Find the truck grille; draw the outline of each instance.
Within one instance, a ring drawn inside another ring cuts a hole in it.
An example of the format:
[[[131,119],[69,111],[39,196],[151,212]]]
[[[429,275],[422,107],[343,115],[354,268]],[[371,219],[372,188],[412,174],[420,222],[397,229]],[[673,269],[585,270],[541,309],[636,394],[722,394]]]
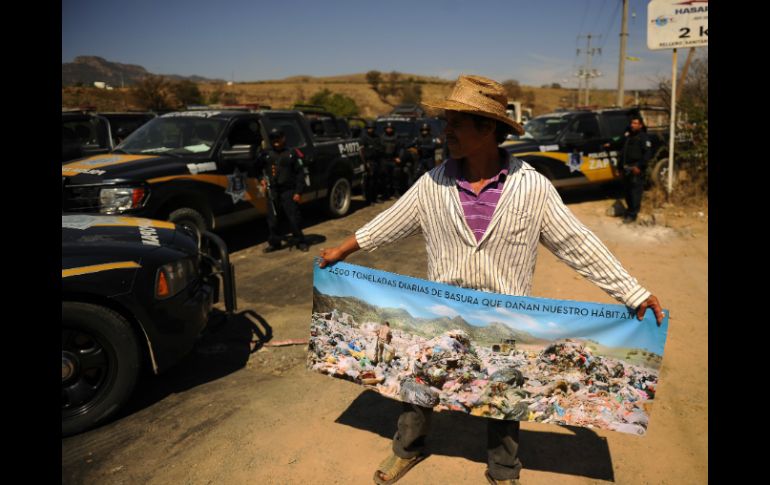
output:
[[[64,187],[63,192],[63,201],[62,199],[63,210],[69,212],[99,212],[99,197],[100,187]]]

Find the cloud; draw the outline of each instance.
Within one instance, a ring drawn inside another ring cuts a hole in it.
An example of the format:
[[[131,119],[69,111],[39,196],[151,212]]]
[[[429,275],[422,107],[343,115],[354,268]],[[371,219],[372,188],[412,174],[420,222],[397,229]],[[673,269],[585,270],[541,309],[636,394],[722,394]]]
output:
[[[502,323],[516,330],[539,331],[544,331],[543,326],[533,317],[502,308],[496,308],[493,312],[475,311],[463,315],[466,319],[478,321],[488,324],[497,322]]]
[[[505,323],[510,326],[525,327],[534,330],[540,330],[542,327],[538,321],[531,316],[515,312],[502,308],[496,308],[496,313],[503,315],[506,319]]]
[[[460,315],[455,310],[447,306],[443,305],[433,305],[435,306],[428,307],[427,310],[435,314],[448,317],[454,317]]]

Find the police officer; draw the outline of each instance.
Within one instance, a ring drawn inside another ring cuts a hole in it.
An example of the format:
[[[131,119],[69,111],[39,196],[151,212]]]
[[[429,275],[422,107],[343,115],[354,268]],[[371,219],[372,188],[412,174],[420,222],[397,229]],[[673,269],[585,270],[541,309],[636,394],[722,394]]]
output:
[[[436,151],[440,146],[440,140],[431,135],[430,126],[426,123],[421,125],[420,133],[413,143],[418,152],[418,161],[415,176],[415,180],[423,174],[436,166],[435,159]]]
[[[644,180],[647,164],[652,155],[651,143],[641,117],[632,117],[629,130],[625,134],[626,138],[621,155],[625,194],[627,208],[623,222],[627,224],[635,221],[640,210],[644,184]]]
[[[360,154],[362,159],[365,163],[366,170],[365,185],[364,189],[367,202],[371,204],[375,202],[380,191],[380,182],[382,147],[380,140],[375,131],[375,124],[371,121],[367,121],[365,131],[360,138]]]
[[[297,150],[290,150],[286,148],[286,137],[282,130],[274,128],[269,131],[269,138],[272,149],[264,151],[260,154],[258,164],[263,176],[261,183],[268,191],[268,207],[267,218],[269,233],[268,246],[262,250],[266,253],[280,249],[282,236],[279,231],[280,215],[284,214],[297,241],[297,248],[304,252],[308,252],[308,245],[301,229],[300,213],[298,204],[305,185],[305,181],[301,153]]]
[[[395,192],[403,193],[404,189],[402,180],[401,159],[402,144],[395,133],[392,123],[388,122],[385,129],[385,133],[381,136],[381,141],[383,149],[382,161],[381,165],[382,169],[381,173],[383,178],[384,188],[383,198],[387,199],[394,195]]]

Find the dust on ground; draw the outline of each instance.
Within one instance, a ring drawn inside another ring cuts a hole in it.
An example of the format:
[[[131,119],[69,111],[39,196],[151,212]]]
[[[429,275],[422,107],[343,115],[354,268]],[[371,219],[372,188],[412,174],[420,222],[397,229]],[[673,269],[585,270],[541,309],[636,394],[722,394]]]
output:
[[[310,254],[287,250],[262,255],[263,237],[248,233],[265,235],[258,220],[226,235],[229,245],[240,248],[232,256],[237,268],[239,316],[210,335],[183,363],[161,376],[144,381],[120,418],[92,431],[62,440],[62,483],[233,484],[328,484],[369,483],[378,463],[388,455],[401,404],[351,383],[305,370],[305,346],[267,347],[265,341],[308,337],[312,304],[312,260],[320,248],[335,245],[393,202],[366,207],[356,199],[353,214],[307,227],[305,232],[326,241],[311,248]],[[625,225],[605,213],[612,199],[572,201],[568,207],[597,234],[637,280],[657,295],[672,317],[654,407],[646,436],[639,437],[616,432],[524,422],[520,429],[523,484],[578,484],[601,483],[645,484],[698,484],[707,483],[708,433],[707,367],[708,317],[708,209],[665,208],[655,225]],[[427,449],[432,455],[399,481],[404,484],[482,484],[486,465],[486,435],[484,418],[443,411],[435,415]],[[531,295],[540,297],[616,303],[541,247]],[[423,240],[418,235],[392,247],[351,256],[348,262],[422,278],[426,272]]]

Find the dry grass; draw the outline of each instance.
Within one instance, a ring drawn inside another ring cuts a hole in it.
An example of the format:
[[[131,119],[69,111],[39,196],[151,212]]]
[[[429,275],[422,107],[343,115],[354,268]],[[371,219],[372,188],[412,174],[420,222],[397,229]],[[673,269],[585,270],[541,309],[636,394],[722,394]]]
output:
[[[313,94],[324,89],[353,98],[359,107],[361,116],[366,117],[374,117],[388,113],[399,101],[394,98],[388,98],[390,105],[383,103],[367,83],[364,73],[319,78],[308,76],[295,76],[288,79],[239,83],[229,86],[224,84],[204,83],[198,84],[201,92],[206,100],[215,91],[234,96],[238,103],[257,103],[277,108],[287,108],[300,101],[309,99]],[[132,101],[127,88],[107,91],[91,87],[67,87],[62,89],[62,101],[64,106],[73,107],[88,105],[94,106],[99,110],[142,109]],[[532,91],[535,96],[533,114],[537,115],[551,112],[558,108],[571,106],[575,96],[575,90],[521,86],[526,91]],[[442,98],[451,92],[453,81],[410,74],[402,74],[402,79],[413,78],[422,83],[423,99]],[[591,94],[591,105],[608,106],[614,104],[616,96],[615,90],[594,90]],[[626,103],[631,105],[634,96],[626,96]]]

